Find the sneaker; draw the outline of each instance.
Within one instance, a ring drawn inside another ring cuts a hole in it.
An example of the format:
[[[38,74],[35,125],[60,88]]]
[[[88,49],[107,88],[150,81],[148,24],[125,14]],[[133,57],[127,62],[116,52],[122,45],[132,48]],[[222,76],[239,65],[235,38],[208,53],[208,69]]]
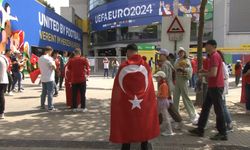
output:
[[[60,87],[59,91],[63,91],[65,89],[61,88]]]
[[[233,126],[230,122],[230,124],[228,124],[226,128],[227,130],[227,132],[233,132]]]
[[[47,112],[56,112],[58,110],[55,108],[51,108],[47,110],[49,111]]]
[[[41,110],[45,110],[45,106],[41,106],[40,109]]]
[[[4,113],[0,114],[0,119],[4,119],[5,117]]]
[[[194,118],[194,119],[191,120],[192,124],[194,125],[198,125],[199,117],[200,117],[197,113],[195,117]]]
[[[79,110],[77,108],[73,108],[72,110],[73,112],[77,112]]]
[[[174,128],[176,130],[182,130],[183,126],[183,123],[181,122],[176,122]]]
[[[167,131],[165,131],[160,134],[163,136],[172,136],[176,134],[173,132]]]
[[[201,131],[197,128],[196,128],[192,130],[189,130],[189,133],[194,136],[203,137],[204,137],[204,132]]]
[[[13,92],[10,92],[6,94],[9,96],[14,96]]]
[[[24,91],[20,90],[19,89],[18,93],[22,93]]]
[[[87,107],[86,109],[85,107],[83,110],[82,108],[82,112],[84,112],[84,113],[88,111]]]
[[[54,94],[53,97],[57,97],[58,96],[58,92],[57,94]]]
[[[214,140],[219,141],[217,140],[227,141],[228,139],[227,135],[223,135],[219,133],[214,136],[209,138],[212,140]]]

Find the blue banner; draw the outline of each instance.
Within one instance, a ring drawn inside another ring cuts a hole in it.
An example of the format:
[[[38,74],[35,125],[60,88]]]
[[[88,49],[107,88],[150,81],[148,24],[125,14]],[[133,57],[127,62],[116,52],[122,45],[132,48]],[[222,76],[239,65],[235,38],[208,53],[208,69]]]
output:
[[[96,31],[119,27],[130,26],[135,26],[149,24],[153,22],[158,22],[161,20],[161,16],[159,14],[164,14],[163,10],[159,11],[160,5],[160,1],[158,0],[118,0],[98,7],[90,11],[90,19],[92,30]],[[174,0],[166,0],[165,3],[169,3],[169,6],[172,7],[172,1]],[[170,13],[173,13],[171,12],[172,8],[171,7]]]
[[[82,31],[73,24],[51,10],[42,5],[38,2],[34,0],[27,0],[23,1],[19,0],[0,0],[0,7],[1,13],[0,17],[1,21],[2,37],[1,47],[4,47],[4,41],[7,37],[7,43],[6,48],[21,51],[26,49],[31,46],[42,47],[50,46],[56,50],[67,51],[71,51],[77,48],[82,48]]]
[[[133,26],[146,25],[154,23],[158,23],[162,21],[162,16],[169,16],[173,15],[173,0],[116,0],[116,1],[102,5],[102,6],[97,7],[90,11],[90,20],[92,31],[96,31],[109,29],[119,27]],[[188,1],[184,0],[180,0],[180,2],[178,5],[179,11],[179,15],[186,15],[192,17],[192,20],[195,21],[199,20],[199,9],[201,0],[192,0],[187,3]],[[209,3],[213,0],[209,0]]]

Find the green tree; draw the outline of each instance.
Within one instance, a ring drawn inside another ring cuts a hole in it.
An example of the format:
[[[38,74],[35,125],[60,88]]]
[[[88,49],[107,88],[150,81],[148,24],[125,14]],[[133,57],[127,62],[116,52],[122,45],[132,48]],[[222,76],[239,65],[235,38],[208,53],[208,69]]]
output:
[[[48,8],[54,11],[55,11],[55,8],[48,3],[47,0],[36,0]]]

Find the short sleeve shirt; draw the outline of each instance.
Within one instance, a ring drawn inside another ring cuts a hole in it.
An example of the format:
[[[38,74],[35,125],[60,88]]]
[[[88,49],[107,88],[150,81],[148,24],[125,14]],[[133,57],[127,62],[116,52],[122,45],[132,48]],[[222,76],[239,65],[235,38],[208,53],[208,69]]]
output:
[[[157,97],[164,98],[169,98],[170,94],[169,96],[169,89],[168,85],[164,82],[159,86],[159,88],[158,92]]]
[[[0,84],[8,84],[9,80],[8,82],[7,68],[8,70],[8,62],[7,58],[3,55],[0,55]]]
[[[221,57],[219,53],[218,52],[214,52],[214,54],[213,52],[209,58],[208,68],[209,72],[213,67],[217,67],[218,68],[217,73],[218,74],[214,77],[208,77],[208,87],[211,88],[223,88],[224,86],[224,73],[223,62]]]
[[[39,66],[41,73],[41,82],[49,82],[54,81],[55,77],[55,72],[52,68],[52,65],[55,65],[55,61],[54,63],[53,58],[47,55],[44,55],[40,57],[38,61]]]

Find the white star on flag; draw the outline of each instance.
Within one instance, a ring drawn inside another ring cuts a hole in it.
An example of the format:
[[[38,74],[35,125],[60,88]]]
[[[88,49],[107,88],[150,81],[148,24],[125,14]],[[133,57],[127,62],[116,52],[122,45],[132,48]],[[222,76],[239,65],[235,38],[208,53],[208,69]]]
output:
[[[135,96],[134,100],[129,100],[132,104],[132,110],[136,108],[136,107],[140,109],[141,109],[140,103],[144,100],[142,99],[138,99],[136,95]]]

